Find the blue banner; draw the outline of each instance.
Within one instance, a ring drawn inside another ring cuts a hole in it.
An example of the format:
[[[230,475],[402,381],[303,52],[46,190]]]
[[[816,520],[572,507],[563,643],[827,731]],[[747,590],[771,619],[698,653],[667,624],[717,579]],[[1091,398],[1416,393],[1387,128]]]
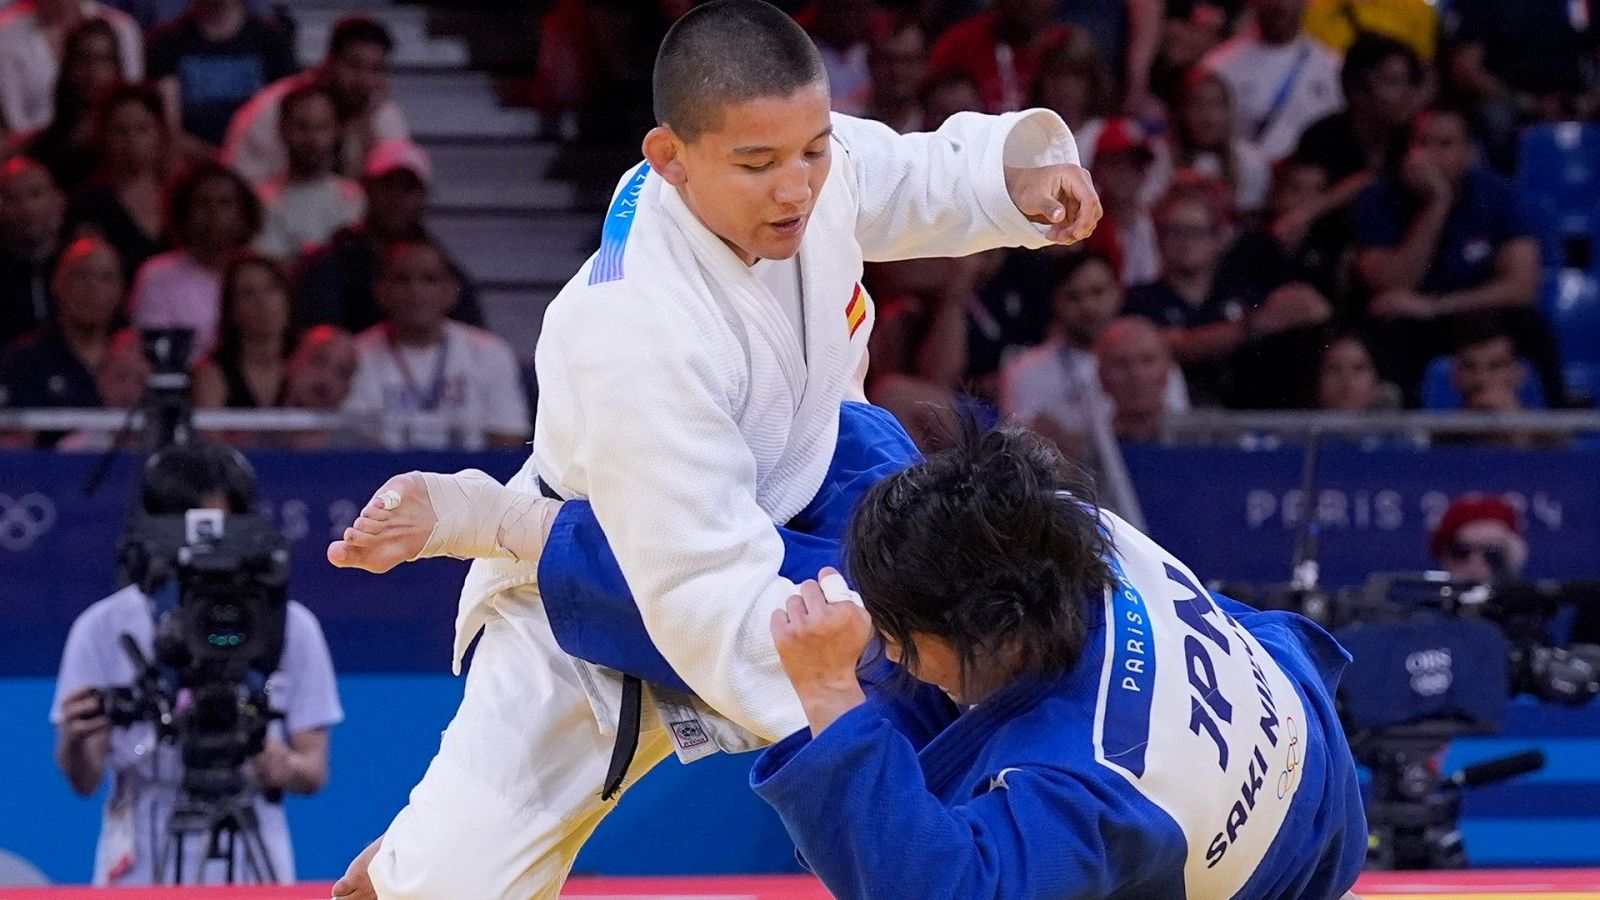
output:
[[[1131,447],[1125,453],[1151,535],[1204,579],[1282,583],[1289,579],[1295,531],[1308,506],[1316,506],[1323,584],[1329,588],[1360,583],[1373,571],[1417,571],[1434,566],[1427,553],[1429,534],[1454,496],[1473,491],[1500,494],[1522,515],[1530,548],[1528,578],[1596,578],[1600,571],[1600,449],[1531,451],[1465,448],[1363,450],[1347,444],[1330,444],[1322,448],[1312,504],[1302,496],[1303,452],[1297,448],[1251,451],[1228,448]]]
[[[1531,550],[1529,576],[1593,579],[1600,569],[1600,450],[1518,451],[1467,448],[1362,450],[1336,444],[1323,449],[1316,492],[1324,582],[1334,586],[1360,582],[1370,571],[1426,568],[1427,534],[1453,496],[1473,490],[1502,493],[1524,514]],[[440,672],[448,668],[451,633],[464,564],[446,559],[406,565],[383,577],[335,569],[325,561],[325,550],[387,476],[412,469],[452,471],[475,466],[505,480],[522,464],[522,451],[478,454],[252,453],[266,506],[293,543],[291,594],[321,618],[339,671]],[[120,457],[95,497],[82,490],[97,460],[84,455],[0,452],[0,622],[0,675],[54,675],[68,627],[80,611],[115,589],[115,549],[133,493],[135,456]],[[1301,451],[1135,447],[1127,457],[1152,534],[1203,578],[1267,582],[1287,580],[1295,528],[1306,505],[1300,495]]]

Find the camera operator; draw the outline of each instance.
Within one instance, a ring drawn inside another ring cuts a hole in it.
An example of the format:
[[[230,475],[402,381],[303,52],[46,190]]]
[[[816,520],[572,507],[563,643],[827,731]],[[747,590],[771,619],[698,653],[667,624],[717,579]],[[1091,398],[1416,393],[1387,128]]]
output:
[[[217,883],[224,878],[222,862],[205,863],[205,834],[187,835],[182,853],[184,871],[155,873],[158,863],[169,870],[167,824],[184,782],[180,749],[169,741],[158,742],[154,724],[142,720],[114,730],[102,700],[102,689],[131,683],[137,673],[119,642],[128,633],[149,658],[156,628],[154,601],[135,583],[88,607],[72,625],[63,655],[51,718],[58,731],[56,761],[76,793],[92,795],[109,769],[113,783],[105,806],[94,868],[95,885],[131,885],[157,883]],[[279,797],[282,793],[311,794],[321,789],[327,779],[329,729],[343,719],[329,653],[318,621],[303,605],[289,602],[280,664],[265,684],[269,705],[284,717],[269,728],[263,748],[245,768],[270,868],[283,883],[293,881],[293,863],[287,823]],[[180,515],[192,509],[215,509],[231,514],[250,513],[256,495],[254,477],[246,461],[230,448],[204,442],[170,447],[151,457],[146,467],[141,504],[149,516]],[[153,590],[153,595],[177,587],[170,582]],[[237,859],[245,847],[240,841],[233,851]]]

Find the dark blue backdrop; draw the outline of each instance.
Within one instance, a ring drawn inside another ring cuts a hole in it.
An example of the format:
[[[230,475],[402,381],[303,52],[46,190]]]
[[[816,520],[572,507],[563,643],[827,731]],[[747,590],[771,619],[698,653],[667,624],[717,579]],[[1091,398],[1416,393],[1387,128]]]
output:
[[[1529,575],[1544,577],[1596,577],[1600,570],[1600,449],[1553,452],[1462,449],[1364,451],[1334,444],[1323,450],[1316,504],[1320,512],[1324,579],[1332,586],[1361,581],[1369,571],[1423,568],[1427,533],[1453,495],[1470,490],[1500,491],[1525,512],[1532,550]],[[383,578],[333,568],[323,559],[324,548],[353,518],[360,505],[390,474],[415,468],[449,472],[475,465],[504,480],[522,463],[521,453],[396,455],[364,453],[314,455],[267,453],[253,455],[269,510],[294,542],[292,594],[321,617],[340,672],[439,671],[447,667],[456,593],[464,565],[453,561],[428,561]],[[86,497],[81,488],[95,462],[87,457],[14,452],[0,458],[0,675],[53,675],[66,630],[79,611],[114,588],[113,550],[132,491],[134,459],[124,456],[96,497]],[[1279,581],[1287,578],[1295,525],[1305,506],[1300,495],[1300,450],[1171,449],[1133,448],[1127,456],[1153,536],[1207,579]]]

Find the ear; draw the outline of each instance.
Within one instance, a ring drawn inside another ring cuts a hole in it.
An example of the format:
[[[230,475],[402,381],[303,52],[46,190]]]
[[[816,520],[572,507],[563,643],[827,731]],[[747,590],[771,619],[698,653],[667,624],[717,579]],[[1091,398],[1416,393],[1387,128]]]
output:
[[[686,143],[668,126],[661,125],[650,130],[644,139],[642,147],[643,154],[650,165],[657,172],[671,185],[680,186],[687,181],[687,175],[682,158]]]

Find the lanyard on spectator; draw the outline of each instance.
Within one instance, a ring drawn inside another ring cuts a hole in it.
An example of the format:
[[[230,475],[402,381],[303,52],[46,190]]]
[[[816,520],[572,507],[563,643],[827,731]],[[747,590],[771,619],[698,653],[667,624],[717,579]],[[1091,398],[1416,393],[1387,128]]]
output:
[[[441,337],[439,353],[436,362],[434,373],[426,392],[420,390],[398,345],[393,336],[393,328],[386,328],[386,340],[389,351],[405,383],[406,394],[414,400],[421,411],[435,411],[443,398],[446,377],[448,350],[450,344],[447,333]]]
[[[1303,35],[1300,40],[1299,51],[1292,65],[1277,89],[1267,110],[1256,127],[1253,140],[1259,142],[1285,107],[1297,84],[1311,53],[1311,46]]]

